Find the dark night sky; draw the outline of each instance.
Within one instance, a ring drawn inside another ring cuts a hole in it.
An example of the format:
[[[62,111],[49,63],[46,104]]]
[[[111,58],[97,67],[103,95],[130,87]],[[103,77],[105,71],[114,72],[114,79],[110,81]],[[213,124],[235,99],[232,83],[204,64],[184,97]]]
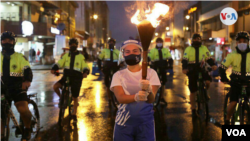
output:
[[[112,37],[116,39],[117,41],[116,47],[117,45],[118,49],[119,47],[123,41],[127,40],[130,36],[135,37],[137,34],[137,30],[135,24],[132,24],[130,20],[126,15],[125,7],[129,6],[135,3],[136,2],[122,1],[107,1],[107,2],[109,9],[109,21],[110,27],[109,25],[112,35]]]

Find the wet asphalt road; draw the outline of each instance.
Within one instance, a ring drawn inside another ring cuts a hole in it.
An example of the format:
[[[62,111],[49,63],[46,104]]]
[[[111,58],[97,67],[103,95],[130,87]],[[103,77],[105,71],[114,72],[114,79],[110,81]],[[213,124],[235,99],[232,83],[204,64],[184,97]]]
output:
[[[35,70],[34,72],[34,78],[28,93],[38,93],[37,101],[41,118],[40,120],[42,128],[36,138],[33,134],[31,140],[40,141],[112,141],[114,124],[116,109],[109,105],[105,91],[105,87],[101,76],[90,75],[83,80],[79,100],[79,104],[77,116],[78,120],[77,126],[71,126],[65,125],[61,131],[57,125],[59,109],[58,106],[59,98],[53,91],[52,87],[54,83],[60,79],[60,77],[53,76],[50,72],[45,70],[41,71]],[[155,128],[157,141],[220,141],[222,136],[221,126],[223,123],[223,112],[224,90],[224,86],[222,83],[212,82],[208,92],[211,98],[209,103],[210,117],[210,122],[207,124],[201,120],[196,120],[192,121],[189,100],[189,95],[190,93],[187,84],[187,77],[183,74],[182,74],[180,61],[175,61],[174,70],[174,76],[168,76],[168,81],[165,87],[165,93],[164,97],[167,103],[165,106],[160,105],[155,111]],[[21,139],[15,137],[14,129],[10,129],[10,141],[18,141]],[[14,106],[12,108],[18,118],[19,117]],[[14,124],[10,121],[10,128]],[[68,120],[66,116],[64,120]]]

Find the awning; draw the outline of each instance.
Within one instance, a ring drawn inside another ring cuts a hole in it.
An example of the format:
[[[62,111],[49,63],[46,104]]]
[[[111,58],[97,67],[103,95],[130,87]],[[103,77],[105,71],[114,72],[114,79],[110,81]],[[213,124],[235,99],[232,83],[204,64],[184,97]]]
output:
[[[50,43],[46,43],[45,45],[55,45],[55,42],[48,42]]]
[[[24,1],[28,3],[29,3],[38,7],[40,7],[40,3],[36,1]],[[17,3],[15,2],[14,2],[15,4]]]
[[[201,20],[197,21],[197,23],[201,23],[209,20],[214,18],[219,17],[219,14],[214,16]]]
[[[40,1],[38,2],[43,4],[41,5],[46,9],[59,9],[59,5],[58,4],[60,3],[53,1]]]
[[[81,39],[82,40],[87,40],[89,37],[89,33],[86,31],[76,31],[75,34],[76,37]]]

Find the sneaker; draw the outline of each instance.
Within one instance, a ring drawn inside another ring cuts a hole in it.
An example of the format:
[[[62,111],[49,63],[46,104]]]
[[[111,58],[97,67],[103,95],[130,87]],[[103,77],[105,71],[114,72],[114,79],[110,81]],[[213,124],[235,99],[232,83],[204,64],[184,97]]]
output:
[[[22,140],[20,141],[26,141],[30,140],[31,136],[31,129],[29,128],[25,128],[22,136]]]
[[[230,125],[230,121],[229,120],[225,120],[224,123],[224,125]]]
[[[196,110],[194,110],[196,109],[192,110],[192,118],[194,119],[199,118],[199,116]]]

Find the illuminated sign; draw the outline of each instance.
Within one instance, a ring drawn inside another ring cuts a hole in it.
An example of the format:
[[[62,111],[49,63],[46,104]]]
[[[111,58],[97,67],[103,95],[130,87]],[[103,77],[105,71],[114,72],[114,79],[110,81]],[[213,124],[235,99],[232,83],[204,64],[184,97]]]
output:
[[[33,24],[29,21],[23,21],[22,24],[22,33],[25,35],[29,36],[33,34],[33,28],[34,30]]]
[[[60,32],[57,28],[51,27],[51,33],[58,34],[60,34]]]
[[[197,10],[197,7],[193,7],[195,8],[191,8],[188,10],[188,14],[192,13]]]
[[[224,45],[225,43],[225,38],[217,38],[217,45]]]

